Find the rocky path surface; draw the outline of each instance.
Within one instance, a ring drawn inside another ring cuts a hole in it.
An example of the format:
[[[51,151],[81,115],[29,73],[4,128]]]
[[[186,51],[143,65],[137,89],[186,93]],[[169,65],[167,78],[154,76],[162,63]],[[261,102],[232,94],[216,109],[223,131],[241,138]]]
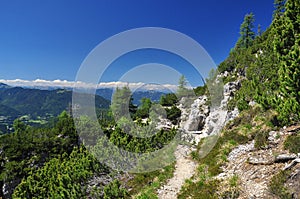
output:
[[[162,187],[157,191],[159,199],[173,199],[177,198],[177,194],[178,194],[186,179],[187,179],[191,178],[194,174],[195,173],[197,164],[193,161],[189,155],[191,151],[190,147],[181,145],[180,144],[175,152],[176,162],[175,168],[174,175],[171,179],[168,180],[167,184]]]
[[[229,155],[228,159],[228,163],[222,167],[224,172],[220,174],[216,177],[221,180],[225,180],[235,175],[237,175],[240,181],[239,186],[240,190],[240,194],[239,198],[243,199],[250,198],[256,198],[261,199],[268,198],[272,198],[272,196],[268,190],[268,184],[273,175],[278,172],[278,168],[282,168],[283,165],[273,164],[253,165],[248,163],[249,159],[254,158],[259,159],[258,157],[265,159],[268,159],[272,157],[272,150],[260,150],[258,151],[254,149],[254,140],[253,142],[243,145],[241,145],[232,151]]]
[[[298,154],[290,154],[288,150],[283,150],[284,141],[289,132],[271,131],[270,130],[268,140],[268,146],[264,149],[256,149],[254,140],[248,143],[249,144],[240,145],[231,151],[228,157],[228,162],[224,165],[222,167],[223,172],[216,177],[218,180],[225,180],[230,178],[235,175],[239,177],[239,185],[240,199],[257,198],[257,199],[272,198],[277,198],[270,192],[269,185],[273,176],[277,174],[293,161],[292,160],[297,161]],[[290,177],[287,179],[291,179],[291,186],[294,190],[295,194],[299,194],[299,184],[296,180],[300,178],[300,174],[297,178],[293,179]],[[290,169],[298,176],[298,168],[300,172],[300,165],[296,165],[294,169]]]
[[[220,107],[210,110],[210,109],[207,103],[208,98],[204,95],[199,97],[192,102],[190,106],[185,106],[188,104],[187,99],[182,99],[178,108],[182,111],[180,127],[183,132],[187,135],[191,136],[191,142],[199,143],[201,139],[210,135],[217,135],[220,131],[225,123],[234,118],[238,115],[238,111],[236,110],[229,112],[227,110],[227,105],[228,101],[232,98],[234,91],[239,87],[240,81],[230,82],[224,85],[223,95],[224,97],[221,103]],[[175,153],[176,161],[174,175],[171,179],[168,180],[167,184],[163,186],[157,191],[159,199],[175,199],[181,188],[184,184],[185,180],[191,178],[195,174],[197,165],[189,156],[189,155],[193,149],[189,146],[179,145]],[[210,151],[215,143],[214,141],[210,146],[203,151],[204,156]]]

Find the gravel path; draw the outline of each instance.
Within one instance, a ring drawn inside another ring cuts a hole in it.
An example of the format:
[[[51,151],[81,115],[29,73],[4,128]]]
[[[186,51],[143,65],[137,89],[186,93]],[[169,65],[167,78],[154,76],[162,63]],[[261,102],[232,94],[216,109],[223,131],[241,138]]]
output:
[[[173,199],[177,198],[177,194],[178,194],[186,179],[187,179],[191,178],[194,174],[196,170],[196,164],[189,156],[191,149],[187,146],[178,145],[176,152],[175,150],[176,162],[174,176],[170,179],[168,180],[167,184],[162,187],[157,191],[159,199]]]

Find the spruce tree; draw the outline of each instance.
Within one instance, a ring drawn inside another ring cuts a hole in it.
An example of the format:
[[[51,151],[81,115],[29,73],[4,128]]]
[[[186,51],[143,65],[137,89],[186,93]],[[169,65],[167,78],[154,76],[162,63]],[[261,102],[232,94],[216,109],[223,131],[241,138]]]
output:
[[[248,48],[252,43],[255,37],[255,32],[253,31],[254,25],[254,17],[253,13],[250,13],[245,15],[244,20],[240,27],[240,37],[238,42],[237,43],[237,48]]]
[[[136,108],[138,108],[131,102],[133,101],[131,89],[130,91],[129,87],[124,87],[122,88],[117,88],[114,93],[112,99],[111,109],[115,120],[119,120],[121,117],[125,117],[129,118],[130,116],[136,112]]]
[[[192,90],[187,88],[188,84],[188,83],[184,75],[182,75],[179,80],[178,84],[177,93],[177,97],[179,98],[193,96],[194,94]]]
[[[286,0],[275,0],[274,3],[275,11],[274,9],[273,15],[273,19],[275,19],[283,15],[285,10],[285,6]]]

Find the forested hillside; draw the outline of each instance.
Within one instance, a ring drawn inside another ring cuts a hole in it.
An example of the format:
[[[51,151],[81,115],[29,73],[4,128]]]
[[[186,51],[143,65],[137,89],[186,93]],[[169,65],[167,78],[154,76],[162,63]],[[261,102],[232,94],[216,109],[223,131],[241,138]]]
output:
[[[38,125],[46,123],[50,120],[59,115],[62,111],[67,110],[71,111],[72,97],[72,91],[64,90],[61,89],[57,90],[46,90],[32,89],[17,87],[11,87],[2,83],[0,86],[0,130],[3,133],[10,132],[10,128],[14,119],[22,117],[24,121],[30,124],[34,124]],[[110,101],[96,95],[96,101],[95,101],[97,108],[102,109],[106,109],[109,107]],[[84,96],[89,94],[81,94]]]
[[[240,85],[239,91],[235,92],[233,99],[228,104],[228,110],[232,110],[237,107],[240,113],[238,117],[228,123],[222,131],[221,135],[212,151],[206,157],[202,158],[196,153],[200,153],[201,141],[196,152],[192,154],[199,165],[197,172],[184,186],[177,198],[300,198],[299,171],[299,165],[295,165],[299,162],[300,142],[299,112],[300,76],[300,26],[300,0],[274,0],[275,9],[273,16],[273,21],[269,28],[263,32],[259,29],[255,33],[254,24],[255,16],[252,12],[246,15],[240,29],[240,37],[226,60],[219,65],[218,69],[223,75],[224,84],[237,81]]]
[[[299,74],[299,21],[299,1],[287,1],[285,5],[285,0],[275,0],[275,9],[271,26],[264,32],[255,33],[253,28],[254,16],[252,13],[245,16],[244,22],[241,26],[241,35],[235,47],[231,52],[229,56],[218,68],[220,72],[228,71],[232,73],[224,82],[234,80],[239,74],[245,77],[241,88],[236,95],[232,106],[236,105],[242,110],[249,108],[248,103],[254,101],[262,105],[265,110],[272,109],[278,111],[278,122],[282,125],[297,123],[299,120]]]

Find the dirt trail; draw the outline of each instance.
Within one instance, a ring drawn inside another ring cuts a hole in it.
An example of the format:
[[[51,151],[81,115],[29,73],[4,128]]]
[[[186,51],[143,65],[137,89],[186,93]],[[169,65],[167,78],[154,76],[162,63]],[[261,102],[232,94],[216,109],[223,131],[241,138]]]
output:
[[[191,178],[194,174],[196,170],[196,163],[189,156],[191,150],[188,146],[178,145],[176,152],[175,150],[176,162],[174,176],[170,179],[168,180],[167,184],[162,187],[157,191],[159,199],[173,199],[177,198],[177,194],[178,194],[186,179],[187,179]]]

